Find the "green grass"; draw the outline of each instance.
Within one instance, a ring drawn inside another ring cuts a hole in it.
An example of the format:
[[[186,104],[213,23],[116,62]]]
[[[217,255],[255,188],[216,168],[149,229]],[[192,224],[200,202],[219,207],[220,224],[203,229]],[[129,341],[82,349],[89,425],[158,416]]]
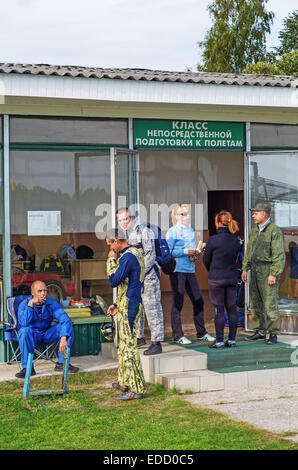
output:
[[[0,450],[7,450],[212,450],[216,449],[269,450],[298,450],[298,445],[275,434],[254,428],[246,423],[234,421],[222,414],[190,404],[176,391],[168,392],[160,385],[149,385],[144,399],[130,402],[119,402],[113,398],[116,393],[111,389],[110,382],[116,378],[116,371],[79,374],[70,377],[68,391],[64,397],[56,395],[32,396],[25,400],[22,396],[22,383],[15,381],[0,383]],[[61,378],[57,375],[44,379],[31,379],[31,390],[59,389]]]

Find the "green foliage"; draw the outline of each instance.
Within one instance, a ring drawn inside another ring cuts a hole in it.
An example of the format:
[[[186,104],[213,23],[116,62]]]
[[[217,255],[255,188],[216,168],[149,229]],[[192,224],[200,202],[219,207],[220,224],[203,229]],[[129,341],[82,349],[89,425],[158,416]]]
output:
[[[276,48],[271,52],[267,53],[264,61],[260,61],[255,63],[251,63],[242,69],[242,73],[255,74],[287,75],[291,75],[298,76],[298,9],[285,18],[283,22],[284,28],[280,31],[279,36],[281,43],[280,47]]]
[[[266,55],[266,34],[270,32],[270,27],[273,21],[274,13],[266,10],[265,5],[269,0],[214,0],[208,7],[213,23],[204,40],[198,43],[199,47],[203,49],[203,71],[234,73],[240,73],[248,63],[252,62],[256,63],[264,60]]]
[[[283,74],[289,75],[293,75],[298,76],[298,47],[296,50],[286,53],[281,56],[280,60],[277,61],[277,66],[281,69]]]
[[[256,62],[258,63],[248,65],[243,69],[242,73],[247,74],[251,74],[270,75],[281,75],[282,73],[280,69],[275,65],[271,63],[265,62]]]
[[[280,56],[287,53],[294,51],[298,49],[298,10],[297,10],[287,16],[283,21],[284,28],[280,31],[279,36],[281,43],[280,47],[276,48],[277,52]]]
[[[258,62],[254,64],[249,64],[243,69],[242,73],[249,74],[258,74],[281,75],[291,75],[298,76],[298,48],[296,50],[283,54],[279,60],[276,60],[275,64],[267,62]]]

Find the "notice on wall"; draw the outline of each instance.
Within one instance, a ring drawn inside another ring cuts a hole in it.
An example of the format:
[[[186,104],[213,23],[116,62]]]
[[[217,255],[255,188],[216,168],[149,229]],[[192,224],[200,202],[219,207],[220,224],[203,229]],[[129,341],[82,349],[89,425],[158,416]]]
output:
[[[57,236],[61,235],[61,211],[28,211],[27,216],[28,236]]]
[[[244,123],[238,122],[191,121],[173,120],[134,119],[134,147],[142,149],[189,150],[205,150],[240,151],[245,149],[244,128]]]

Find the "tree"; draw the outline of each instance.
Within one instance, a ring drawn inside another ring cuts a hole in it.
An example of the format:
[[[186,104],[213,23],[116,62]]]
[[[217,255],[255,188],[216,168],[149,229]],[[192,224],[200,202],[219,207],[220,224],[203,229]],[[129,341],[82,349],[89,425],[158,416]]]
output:
[[[298,48],[298,10],[296,10],[283,20],[283,24],[284,28],[279,32],[279,37],[281,44],[279,48],[275,48],[279,56],[294,51]]]
[[[278,68],[278,66],[274,64],[260,61],[254,64],[250,64],[245,67],[242,72],[242,73],[247,74],[270,75],[280,75],[282,74],[282,70]]]
[[[251,74],[263,74],[286,75],[291,75],[298,76],[298,10],[290,14],[283,21],[283,28],[278,35],[281,42],[279,47],[275,47],[274,51],[267,53],[266,60],[260,62],[248,64],[241,72]]]
[[[245,66],[252,62],[256,63],[265,60],[266,52],[266,34],[270,32],[270,27],[273,21],[274,13],[266,11],[265,5],[269,0],[214,0],[208,7],[208,9],[213,21],[213,25],[206,34],[204,40],[198,43],[199,47],[203,49],[202,57],[203,59],[203,64],[198,66],[198,70],[217,72],[237,73],[241,73]]]

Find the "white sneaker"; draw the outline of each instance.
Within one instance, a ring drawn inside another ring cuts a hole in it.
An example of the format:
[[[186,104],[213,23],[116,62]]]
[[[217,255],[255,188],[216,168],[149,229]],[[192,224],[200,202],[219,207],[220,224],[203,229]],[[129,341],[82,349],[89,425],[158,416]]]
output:
[[[215,341],[215,337],[212,336],[207,333],[202,337],[198,338],[199,340],[208,341],[208,342],[211,341]]]
[[[187,344],[191,344],[192,342],[184,336],[182,337],[178,340],[176,342],[177,344],[181,344],[185,345]]]

